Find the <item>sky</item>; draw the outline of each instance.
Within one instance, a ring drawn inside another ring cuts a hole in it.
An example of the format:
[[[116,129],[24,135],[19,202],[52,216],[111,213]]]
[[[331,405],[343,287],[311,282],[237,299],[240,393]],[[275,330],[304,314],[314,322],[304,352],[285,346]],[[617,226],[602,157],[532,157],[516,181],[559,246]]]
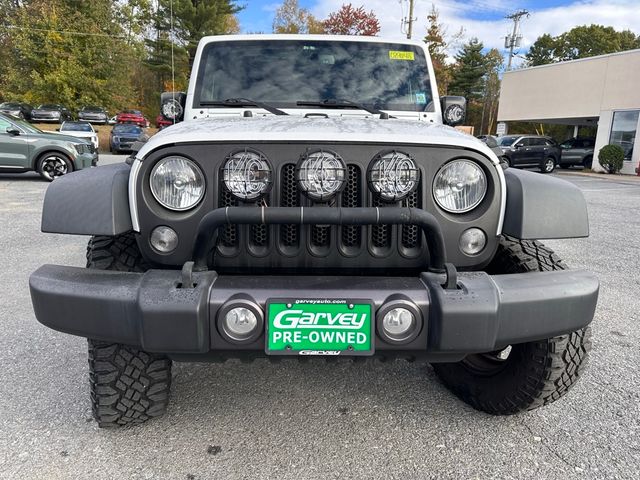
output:
[[[504,16],[523,8],[530,12],[530,16],[521,21],[522,45],[518,53],[525,54],[530,46],[541,34],[559,35],[575,26],[595,23],[613,27],[617,30],[629,29],[640,35],[640,0],[415,0],[414,23],[414,39],[421,39],[426,35],[427,15],[433,3],[439,11],[441,22],[445,25],[449,34],[455,33],[462,27],[465,32],[463,41],[476,36],[487,48],[504,49],[504,36],[512,31],[513,23]],[[379,36],[398,39],[405,37],[400,28],[402,18],[407,14],[409,0],[350,0],[355,7],[363,5],[366,10],[373,10],[381,24],[381,32]],[[238,4],[247,6],[239,15],[242,33],[271,33],[274,13],[282,1],[266,0],[238,0]],[[349,0],[299,0],[299,4],[308,9],[318,18],[323,19],[331,12],[339,9],[344,2],[349,4]]]

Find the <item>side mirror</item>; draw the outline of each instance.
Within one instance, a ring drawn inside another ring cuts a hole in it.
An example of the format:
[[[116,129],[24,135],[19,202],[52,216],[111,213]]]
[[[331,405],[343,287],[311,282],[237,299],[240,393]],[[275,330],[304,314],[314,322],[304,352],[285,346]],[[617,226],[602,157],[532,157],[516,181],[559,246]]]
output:
[[[161,100],[160,111],[164,119],[173,123],[177,123],[183,120],[186,103],[186,93],[182,92],[163,92],[161,95]]]
[[[514,148],[518,149],[524,147],[524,144],[522,143],[518,143],[514,145]]]
[[[441,105],[443,121],[446,125],[455,126],[462,124],[464,122],[466,115],[466,98],[459,96],[443,96],[441,99]]]
[[[15,128],[10,128],[6,130],[6,133],[12,136],[18,136],[21,134],[20,130],[19,130]]]

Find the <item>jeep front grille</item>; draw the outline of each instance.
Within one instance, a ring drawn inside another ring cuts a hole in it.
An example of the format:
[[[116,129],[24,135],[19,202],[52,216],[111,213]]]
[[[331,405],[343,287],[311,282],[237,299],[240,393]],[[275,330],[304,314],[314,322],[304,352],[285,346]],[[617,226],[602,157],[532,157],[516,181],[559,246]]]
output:
[[[226,257],[232,257],[245,250],[253,253],[260,252],[265,255],[271,250],[276,249],[286,256],[306,255],[308,250],[315,257],[327,257],[338,250],[341,256],[351,257],[370,252],[377,258],[385,258],[392,254],[392,250],[406,257],[417,257],[421,251],[421,236],[418,228],[410,225],[406,226],[379,225],[375,226],[337,226],[317,225],[303,226],[291,224],[278,226],[256,225],[244,226],[228,225],[221,231],[218,247],[219,253]],[[300,193],[295,179],[296,167],[295,163],[286,163],[281,166],[272,190],[268,196],[252,204],[244,204],[248,207],[265,205],[270,206],[293,207],[334,208],[338,206],[351,208],[372,206],[383,208],[391,208],[399,206],[421,207],[420,188],[404,200],[395,204],[388,204],[372,196],[367,187],[364,173],[359,165],[347,164],[347,181],[344,189],[337,197],[326,203],[314,203]],[[237,206],[243,204],[230,194],[224,183],[220,181],[218,207]]]

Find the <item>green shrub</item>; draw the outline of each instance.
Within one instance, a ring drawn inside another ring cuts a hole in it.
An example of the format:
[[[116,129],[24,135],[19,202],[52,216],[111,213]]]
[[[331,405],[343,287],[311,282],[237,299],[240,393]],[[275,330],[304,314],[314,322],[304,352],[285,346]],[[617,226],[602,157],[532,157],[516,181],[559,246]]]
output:
[[[601,148],[598,155],[598,160],[601,166],[606,169],[608,173],[617,173],[623,168],[624,154],[624,150],[620,145],[610,144]]]

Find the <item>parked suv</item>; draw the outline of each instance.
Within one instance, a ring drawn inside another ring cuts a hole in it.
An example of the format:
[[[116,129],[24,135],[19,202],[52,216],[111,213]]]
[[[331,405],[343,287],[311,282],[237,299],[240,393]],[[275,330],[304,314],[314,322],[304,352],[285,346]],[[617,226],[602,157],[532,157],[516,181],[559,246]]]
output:
[[[587,168],[591,168],[592,164],[595,142],[595,138],[585,137],[578,137],[567,140],[560,144],[561,152],[561,157],[557,165],[563,168],[568,168],[572,166],[577,165]]]
[[[554,140],[548,137],[536,135],[508,135],[499,137],[497,141],[503,152],[504,157],[510,167],[538,167],[542,173],[552,173],[561,155],[561,151]]]
[[[73,136],[58,134],[51,132],[44,132],[24,121],[0,114],[0,173],[19,173],[31,171],[37,171],[46,181],[52,181],[68,173],[88,167],[95,166],[98,160],[98,154],[93,145],[85,140]]]
[[[184,112],[184,120],[158,133],[125,162],[75,173],[49,185],[43,205],[42,231],[91,236],[86,254],[87,268],[48,264],[31,274],[30,288],[36,319],[54,329],[88,338],[92,412],[101,427],[136,424],[162,414],[168,407],[172,362],[274,357],[373,357],[429,360],[443,383],[472,407],[494,414],[512,414],[551,403],[564,395],[582,375],[590,345],[590,332],[599,286],[593,273],[570,269],[536,238],[570,238],[588,236],[587,206],[579,188],[561,179],[503,167],[488,145],[449,126],[464,122],[465,102],[461,97],[439,97],[426,43],[419,41],[324,35],[206,36],[197,48],[188,92],[166,114]],[[395,407],[402,410],[404,398],[398,394]]]

